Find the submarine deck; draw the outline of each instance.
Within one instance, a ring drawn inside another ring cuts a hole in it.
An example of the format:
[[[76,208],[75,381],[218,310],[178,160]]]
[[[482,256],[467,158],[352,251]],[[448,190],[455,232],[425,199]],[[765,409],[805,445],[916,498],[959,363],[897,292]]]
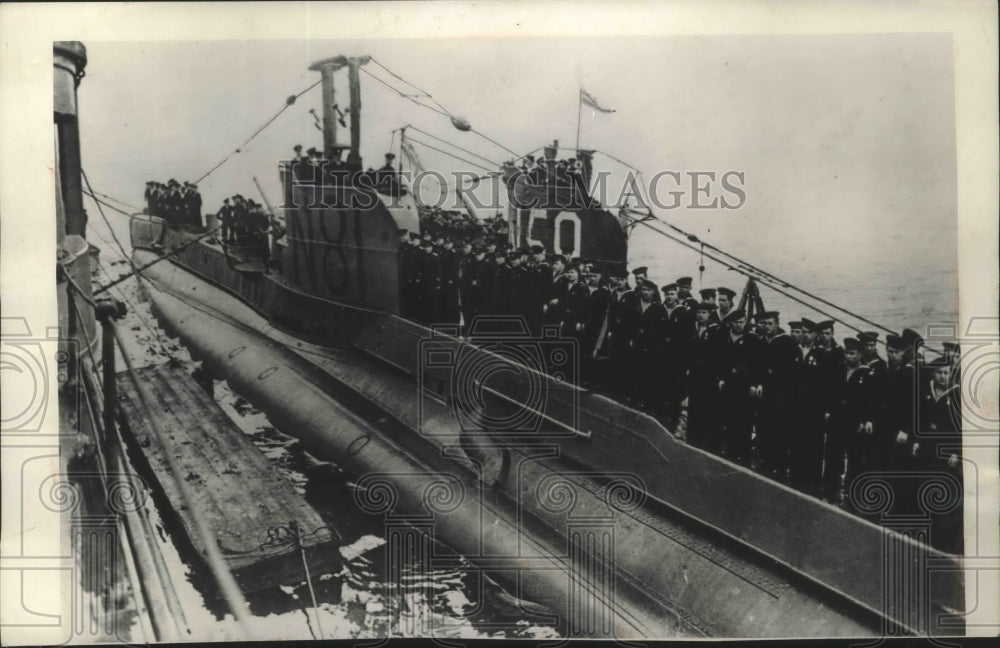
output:
[[[292,524],[297,526],[310,570],[321,571],[339,568],[340,556],[335,544],[339,537],[218,406],[178,363],[170,362],[137,370],[138,378],[147,385],[153,411],[145,413],[134,384],[125,373],[117,376],[123,428],[141,470],[157,498],[166,504],[166,519],[177,522],[197,554],[206,557],[206,548],[182,498],[165,453],[169,453],[193,495],[197,506],[214,534],[229,567],[243,592],[253,592],[306,579]],[[147,416],[156,416],[166,438],[161,440]]]

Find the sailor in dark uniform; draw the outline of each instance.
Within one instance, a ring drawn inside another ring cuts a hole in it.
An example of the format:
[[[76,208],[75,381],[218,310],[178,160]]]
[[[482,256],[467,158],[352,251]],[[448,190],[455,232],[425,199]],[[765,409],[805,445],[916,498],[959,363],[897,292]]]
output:
[[[788,328],[789,334],[796,343],[801,348],[803,328],[802,322],[799,320],[788,322]]]
[[[638,295],[638,288],[642,282],[647,281],[648,268],[644,266],[640,266],[633,269],[631,273],[635,279],[637,297]],[[660,303],[661,301],[658,291],[653,297],[654,303]]]
[[[392,152],[385,154],[385,163],[374,173],[374,181],[375,187],[378,191],[392,195],[398,195],[399,185],[399,181],[393,163],[395,156]]]
[[[916,423],[915,408],[918,402],[916,396],[918,374],[913,362],[912,349],[901,336],[886,335],[888,362],[884,383],[885,412],[883,425],[885,429],[876,433],[884,448],[884,468],[900,476],[893,478],[894,504],[892,513],[907,514],[916,514],[916,493],[904,474],[914,466],[913,455],[914,432]]]
[[[685,277],[687,276],[678,278],[675,282],[678,288],[678,296],[681,303],[683,305],[694,313],[694,308],[698,305],[698,301],[693,298],[691,291],[693,281],[691,277]]]
[[[496,279],[493,298],[494,314],[508,317],[514,314],[512,306],[514,287],[514,277],[510,266],[507,261],[508,254],[505,246],[498,246],[494,256],[496,268]]]
[[[225,198],[222,205],[217,214],[217,218],[219,222],[221,240],[223,244],[231,244],[233,235],[233,222],[234,218],[232,205],[230,203],[230,198]]]
[[[665,416],[668,424],[675,425],[679,418],[682,402],[687,393],[685,377],[687,373],[692,335],[694,314],[679,301],[678,290],[676,284],[669,284],[662,287],[664,311],[667,317],[666,327],[664,381]]]
[[[662,305],[654,301],[658,291],[655,285],[648,280],[638,284],[639,295],[637,321],[634,335],[630,342],[634,383],[632,392],[642,406],[654,412],[662,406],[662,385],[665,349],[666,315]]]
[[[818,333],[818,329],[816,323],[807,318],[803,318],[798,323],[800,326],[800,336],[798,341],[798,345],[803,362],[812,353]]]
[[[551,260],[552,272],[552,279],[546,301],[543,318],[544,322],[547,326],[560,326],[562,319],[562,306],[559,298],[565,293],[569,280],[566,274],[566,258],[561,255],[554,255]]]
[[[422,323],[430,325],[440,323],[438,318],[441,314],[442,275],[440,257],[432,241],[424,239],[422,243],[423,256],[422,291],[420,309]]]
[[[701,298],[701,303],[706,303],[711,304],[716,307],[712,311],[709,320],[713,324],[718,325],[722,322],[717,312],[716,296],[716,290],[713,288],[706,288],[699,291],[699,294]]]
[[[717,290],[717,303],[718,309],[717,313],[720,319],[720,321],[725,319],[735,306],[734,299],[736,292],[727,287],[719,287]]]
[[[761,390],[763,377],[763,344],[759,339],[746,334],[746,314],[743,310],[735,309],[730,311],[722,323],[723,329],[718,337],[717,363],[717,373],[719,400],[716,404],[721,413],[723,453],[738,463],[749,465],[752,449],[752,437],[757,406],[760,400],[753,395]]]
[[[950,380],[952,384],[961,385],[961,351],[959,343],[948,341],[944,341],[942,345],[943,352],[942,357],[942,362],[952,368]]]
[[[717,344],[716,337],[719,326],[711,321],[711,316],[716,309],[716,304],[708,302],[701,302],[695,308],[694,334],[689,346],[688,381],[688,409],[687,440],[691,444],[717,453],[721,451],[721,438],[719,432],[720,421],[718,415],[718,384],[715,353]]]
[[[850,496],[852,485],[859,475],[869,471],[878,470],[877,462],[878,452],[875,430],[878,411],[878,386],[872,378],[871,371],[863,361],[863,344],[855,338],[845,338],[844,343],[844,363],[836,389],[831,426],[835,434],[840,436],[847,453],[847,470],[845,475],[844,492]],[[827,496],[835,502],[839,501],[838,492],[827,492]],[[838,486],[827,481],[827,488]],[[856,504],[847,503],[857,510]]]
[[[442,239],[438,250],[441,266],[441,309],[440,322],[451,325],[457,325],[459,321],[459,259],[457,254],[454,250],[454,242],[450,239]]]
[[[628,368],[628,342],[633,337],[637,316],[637,299],[633,298],[635,294],[628,286],[628,272],[623,269],[611,271],[611,287],[609,292],[608,323],[601,350],[602,354],[608,357],[608,375],[604,385],[605,389],[616,390],[625,387]]]
[[[948,480],[958,488],[948,488],[950,506],[939,503],[931,512],[931,541],[934,546],[950,553],[962,555],[963,551],[963,517],[961,484],[963,479],[961,421],[961,385],[953,382],[950,358],[943,358],[928,367],[931,378],[921,383],[919,412],[921,421],[920,434],[914,453],[918,468],[926,475],[925,482],[935,480],[941,482]]]
[[[472,250],[467,254],[463,256],[461,268],[460,295],[462,313],[464,324],[464,334],[468,335],[473,320],[481,311],[482,306],[479,302],[480,293],[479,288],[480,277],[485,263],[485,248],[480,245],[473,245],[467,242],[466,248]]]
[[[817,324],[819,331],[818,345],[821,349],[821,362],[819,376],[820,402],[815,403],[821,412],[820,427],[824,432],[822,486],[824,499],[839,504],[842,500],[842,480],[845,466],[846,440],[842,428],[833,425],[832,418],[836,403],[835,393],[842,381],[845,361],[843,348],[837,344],[834,331],[835,321],[826,320]]]
[[[610,292],[602,283],[602,270],[596,263],[590,270],[586,278],[586,283],[583,307],[582,326],[579,337],[581,358],[581,374],[585,384],[592,384],[596,376],[594,359],[599,341],[606,329],[609,302],[611,297]]]
[[[757,431],[759,449],[765,472],[774,478],[785,481],[789,466],[789,447],[796,431],[796,421],[797,396],[801,367],[801,355],[794,342],[779,325],[780,314],[775,310],[760,314],[760,321],[764,324],[765,356],[765,375],[762,392],[758,392],[762,397],[760,424]]]
[[[525,316],[531,333],[536,337],[540,335],[547,302],[552,289],[553,275],[552,266],[546,259],[545,248],[537,244],[532,246],[530,250],[533,257],[532,261],[527,267],[530,283],[527,287],[526,300],[526,311]]]
[[[559,282],[558,306],[561,318],[560,332],[563,337],[572,337],[577,338],[583,326],[583,321],[586,290],[580,278],[579,264],[574,263],[569,265],[563,275],[564,280]]]
[[[832,328],[832,322],[815,323],[803,317],[800,349],[802,365],[798,387],[797,408],[790,415],[796,422],[790,442],[792,484],[798,489],[815,496],[820,497],[824,465],[824,448],[825,438],[829,430],[833,395],[832,389],[839,376],[839,363],[833,362],[827,345]]]

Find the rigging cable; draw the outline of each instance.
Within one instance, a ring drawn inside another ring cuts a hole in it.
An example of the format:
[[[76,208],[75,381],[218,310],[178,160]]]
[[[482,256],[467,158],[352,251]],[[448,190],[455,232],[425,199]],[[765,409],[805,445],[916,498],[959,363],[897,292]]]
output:
[[[373,57],[368,57],[375,63],[393,77],[417,90],[433,102],[437,107],[432,106],[416,100],[413,95],[409,95],[391,85],[391,84],[362,68],[361,69],[372,78],[378,81],[401,96],[416,104],[439,114],[453,120],[458,117],[449,111],[442,105],[429,93],[403,78],[390,70]],[[476,134],[487,141],[515,156],[516,152],[478,130],[474,128],[468,128],[466,129]]]
[[[487,171],[491,171],[491,168],[464,158],[453,153],[449,152],[408,136],[406,139],[411,142],[419,144],[425,147],[438,152],[476,167]]]
[[[83,189],[82,193],[92,199],[97,203],[99,203],[125,216],[131,216],[135,213],[143,210],[136,208],[134,212],[128,212],[99,198],[93,194]]]
[[[291,95],[287,98],[284,106],[279,110],[238,147],[231,153],[197,179],[193,184],[198,184],[216,170],[224,164],[235,155],[241,152],[241,149],[247,145],[269,126],[282,114],[295,103],[298,98],[304,95],[320,84],[322,80],[319,80],[297,94]]]
[[[410,129],[418,132],[444,144],[451,146],[463,152],[486,162],[494,168],[499,168],[501,165],[486,157],[441,138],[410,124],[404,127],[404,129]],[[395,135],[396,130],[403,130],[401,129],[397,129],[393,131],[393,135]]]

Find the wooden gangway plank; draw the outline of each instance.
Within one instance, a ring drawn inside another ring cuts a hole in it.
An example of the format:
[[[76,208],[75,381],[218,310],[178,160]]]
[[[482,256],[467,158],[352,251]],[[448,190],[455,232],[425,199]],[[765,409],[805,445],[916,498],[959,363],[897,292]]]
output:
[[[137,370],[138,379],[144,383],[152,412],[144,412],[133,382],[125,372],[117,375],[122,428],[136,453],[137,466],[161,500],[167,504],[167,516],[177,519],[192,548],[203,558],[207,555],[204,540],[198,536],[192,517],[182,497],[166,457],[169,452],[198,509],[214,533],[220,549],[240,587],[247,592],[300,583],[305,579],[302,555],[289,530],[293,521],[301,533],[301,544],[305,547],[306,561],[313,576],[340,568],[339,534],[328,525],[191,376],[179,362],[173,361]],[[165,438],[160,439],[149,417],[156,417]]]

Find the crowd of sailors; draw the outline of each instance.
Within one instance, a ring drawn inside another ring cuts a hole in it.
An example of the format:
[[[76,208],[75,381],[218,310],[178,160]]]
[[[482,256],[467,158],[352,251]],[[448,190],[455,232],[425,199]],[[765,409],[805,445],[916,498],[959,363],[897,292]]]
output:
[[[942,470],[961,478],[959,346],[945,342],[943,356],[925,363],[922,337],[912,330],[883,338],[873,330],[838,340],[835,322],[803,319],[783,323],[779,312],[760,312],[751,318],[735,304],[736,292],[728,287],[706,288],[693,295],[690,276],[659,287],[647,277],[647,268],[624,269],[547,253],[541,246],[515,250],[489,236],[455,239],[442,231],[400,232],[401,314],[429,325],[456,325],[465,334],[476,316],[520,316],[535,336],[547,325],[578,341],[582,386],[611,394],[658,417],[669,429],[679,430],[686,401],[686,441],[824,500],[862,514],[853,485],[857,475]],[[961,541],[961,508],[951,514],[934,544],[954,552]],[[895,512],[915,510],[921,484],[897,482]],[[884,343],[888,357],[879,356],[879,343]]]
[[[235,247],[248,252],[255,252],[267,258],[270,247],[268,234],[272,234],[275,239],[280,239],[284,232],[283,228],[264,206],[239,194],[225,199],[216,214],[221,242],[228,247]]]
[[[398,173],[393,165],[396,156],[392,153],[386,153],[384,164],[378,169],[370,168],[363,170],[361,164],[352,160],[349,155],[347,160],[341,160],[342,153],[347,147],[337,146],[333,148],[329,158],[323,151],[310,147],[304,154],[302,145],[295,145],[293,149],[293,157],[284,163],[287,171],[297,184],[358,185],[374,189],[380,193],[397,197],[405,193],[405,188],[401,185]]]
[[[162,218],[170,225],[197,228],[202,227],[202,198],[195,183],[186,181],[182,184],[175,179],[170,179],[166,184],[152,180],[147,182],[144,194],[146,205],[146,212],[151,215]]]

